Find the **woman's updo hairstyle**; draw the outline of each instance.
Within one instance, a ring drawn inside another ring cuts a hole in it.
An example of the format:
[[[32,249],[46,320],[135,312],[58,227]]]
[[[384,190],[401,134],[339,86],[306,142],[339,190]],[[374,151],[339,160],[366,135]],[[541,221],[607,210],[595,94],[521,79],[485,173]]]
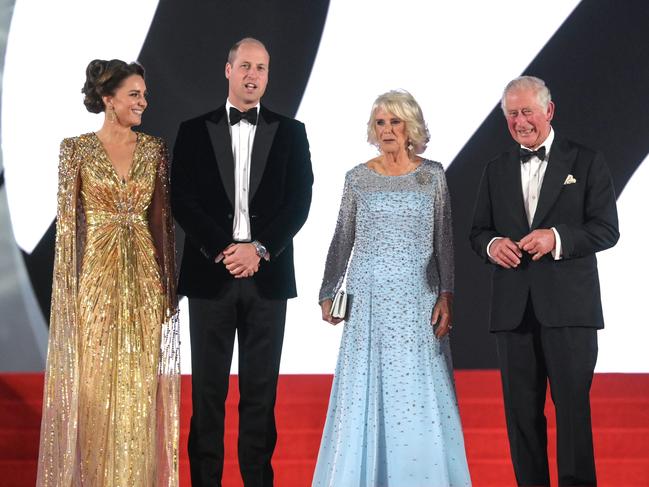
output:
[[[101,96],[107,96],[114,95],[116,91],[124,80],[132,75],[138,75],[144,78],[144,68],[136,62],[128,63],[118,59],[108,60],[95,59],[89,63],[86,69],[86,80],[81,91],[84,95],[84,104],[89,112],[94,113],[99,113],[106,110]]]

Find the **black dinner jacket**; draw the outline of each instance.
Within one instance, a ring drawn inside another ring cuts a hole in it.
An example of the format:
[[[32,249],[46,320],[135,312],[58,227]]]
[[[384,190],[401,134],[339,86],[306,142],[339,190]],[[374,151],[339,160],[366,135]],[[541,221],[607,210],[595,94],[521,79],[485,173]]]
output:
[[[223,264],[214,262],[216,256],[232,243],[232,236],[235,190],[233,153],[225,105],[216,110],[181,123],[174,148],[171,175],[171,201],[174,217],[185,232],[186,237],[180,271],[178,293],[189,297],[212,298],[217,296],[224,283],[233,279]],[[275,113],[261,106],[251,157],[249,201],[249,212],[252,239],[265,245],[271,256],[269,263],[262,260],[259,271],[253,276],[262,295],[271,299],[287,299],[297,296],[294,272],[292,239],[305,222],[310,207],[313,179],[308,142],[304,125],[297,121]]]
[[[491,331],[510,330],[520,325],[529,295],[538,319],[545,326],[557,327],[572,326],[600,328],[604,326],[595,253],[613,246],[619,238],[616,199],[611,177],[603,155],[576,143],[556,135],[552,145],[535,215],[531,227],[528,223],[524,207],[518,144],[489,162],[484,171],[475,207],[470,238],[472,247],[478,255],[493,266],[490,326]],[[524,251],[522,261],[516,269],[505,269],[492,263],[485,252],[492,237],[508,237],[517,242],[533,229],[556,227],[561,239],[563,258],[555,262],[550,253],[535,262]],[[567,185],[569,174],[575,182]]]

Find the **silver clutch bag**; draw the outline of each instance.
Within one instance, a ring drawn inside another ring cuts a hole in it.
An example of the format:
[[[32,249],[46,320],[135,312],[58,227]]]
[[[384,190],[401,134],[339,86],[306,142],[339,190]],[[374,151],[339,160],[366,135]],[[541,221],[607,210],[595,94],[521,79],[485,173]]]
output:
[[[334,318],[345,319],[347,312],[347,295],[344,290],[339,290],[336,294],[333,300],[331,311],[331,316]]]

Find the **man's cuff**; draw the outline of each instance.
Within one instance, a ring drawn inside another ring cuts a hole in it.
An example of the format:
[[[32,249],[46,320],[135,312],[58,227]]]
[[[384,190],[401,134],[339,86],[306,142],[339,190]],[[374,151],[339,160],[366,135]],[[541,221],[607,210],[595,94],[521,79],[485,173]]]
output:
[[[559,233],[556,229],[555,227],[551,227],[551,229],[554,233],[555,237],[555,248],[551,250],[551,253],[555,261],[556,260],[560,260],[562,259],[562,255],[561,238]]]
[[[228,244],[223,251],[222,251],[217,254],[214,260],[215,263],[219,263],[225,258],[224,251],[225,250],[229,248],[237,242],[233,242],[233,243]]]
[[[489,242],[486,249],[487,255],[489,258],[493,260],[493,258],[491,254],[490,253],[490,248],[493,242],[499,239],[505,238],[503,237],[493,237]]]

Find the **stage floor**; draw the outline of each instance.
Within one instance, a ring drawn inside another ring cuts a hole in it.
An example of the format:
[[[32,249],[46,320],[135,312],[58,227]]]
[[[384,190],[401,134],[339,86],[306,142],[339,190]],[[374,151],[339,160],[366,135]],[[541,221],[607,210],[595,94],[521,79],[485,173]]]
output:
[[[596,374],[591,395],[596,461],[600,487],[649,487],[649,374]],[[277,487],[308,487],[310,483],[320,440],[332,377],[327,375],[281,375],[276,412],[279,438],[273,462]],[[474,487],[503,487],[515,485],[506,435],[500,382],[497,371],[463,371],[456,371],[456,382],[468,458]],[[35,483],[42,390],[42,374],[0,374],[0,484],[4,487],[31,487]],[[237,393],[237,376],[232,376],[226,416],[226,461],[223,486],[228,487],[242,487],[236,461]],[[181,415],[181,487],[190,486],[186,446],[191,410],[191,378],[183,375]],[[554,412],[549,398],[546,410],[550,433],[549,450],[552,463],[555,457]],[[553,485],[556,485],[556,471],[552,468]]]

